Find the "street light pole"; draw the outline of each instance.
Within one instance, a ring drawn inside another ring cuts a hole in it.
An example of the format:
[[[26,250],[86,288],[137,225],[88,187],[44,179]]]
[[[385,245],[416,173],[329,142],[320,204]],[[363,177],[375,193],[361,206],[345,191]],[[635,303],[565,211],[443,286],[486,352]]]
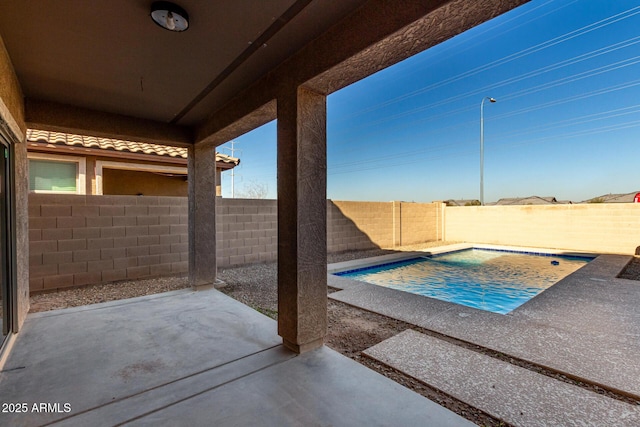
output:
[[[496,99],[490,97],[486,97],[481,100],[480,115],[480,202],[483,207],[484,205],[484,184],[483,180],[484,170],[484,117],[483,119],[484,104],[485,100],[489,100],[491,104],[492,103],[496,103]]]

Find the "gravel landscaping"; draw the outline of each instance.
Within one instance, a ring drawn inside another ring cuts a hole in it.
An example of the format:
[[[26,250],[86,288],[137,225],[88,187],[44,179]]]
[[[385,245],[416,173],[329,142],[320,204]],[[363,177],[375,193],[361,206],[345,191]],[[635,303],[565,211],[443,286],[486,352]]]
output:
[[[505,426],[505,424],[414,379],[362,355],[362,351],[409,328],[418,330],[423,333],[429,333],[406,323],[370,312],[339,302],[328,300],[328,335],[325,343],[335,350],[382,374],[463,416],[479,425],[492,426]],[[103,302],[176,290],[188,287],[188,281],[186,276],[111,283],[31,296],[31,312],[36,312]],[[274,263],[249,265],[233,268],[219,269],[218,276],[225,284],[220,291],[272,318],[277,319],[277,265]],[[399,248],[394,251],[381,249],[348,252],[328,255],[328,262],[332,263],[393,253],[399,250],[406,251],[417,250],[455,242],[433,242]],[[640,257],[635,257],[618,277],[640,281]]]

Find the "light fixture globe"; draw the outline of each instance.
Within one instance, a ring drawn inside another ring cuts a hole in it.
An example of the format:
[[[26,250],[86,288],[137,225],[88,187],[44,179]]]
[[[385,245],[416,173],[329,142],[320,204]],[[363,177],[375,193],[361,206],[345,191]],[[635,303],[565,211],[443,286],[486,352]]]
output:
[[[151,17],[156,24],[170,31],[179,32],[186,31],[189,27],[189,18],[187,12],[180,7],[170,2],[162,1],[157,1],[151,4]]]

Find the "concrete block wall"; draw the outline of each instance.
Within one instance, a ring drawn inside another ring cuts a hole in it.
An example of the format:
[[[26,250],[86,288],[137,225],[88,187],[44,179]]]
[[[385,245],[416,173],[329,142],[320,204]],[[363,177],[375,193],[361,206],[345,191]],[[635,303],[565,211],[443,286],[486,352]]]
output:
[[[277,200],[241,199],[218,199],[216,203],[217,261],[219,267],[223,267],[260,262],[276,261],[277,257]]]
[[[457,207],[446,207],[445,212],[445,239],[473,242],[577,250],[626,254],[632,255],[640,244],[640,204],[626,203],[588,204],[566,205]]]
[[[277,200],[219,199],[217,203],[217,220],[216,227],[218,234],[217,259],[219,267],[224,267],[259,262],[277,261]],[[327,200],[327,252],[335,252],[383,247],[393,247],[394,229],[394,202],[357,202]],[[409,244],[438,239],[438,229],[437,220],[441,211],[440,204],[395,203],[405,211],[395,217],[398,230],[404,230],[396,232],[396,245]],[[408,224],[412,221],[420,221],[420,224]]]
[[[431,203],[427,204],[421,203],[407,203],[403,202],[399,204],[400,232],[400,245],[407,245],[419,243],[428,241],[441,240],[442,226],[442,213],[443,211],[441,203]]]
[[[29,194],[30,290],[36,291],[188,272],[187,206],[185,197],[177,197],[100,196]]]
[[[383,245],[390,245],[392,240],[392,228],[389,222],[392,216],[392,207],[390,203],[372,202],[329,201],[327,203],[327,246],[329,252],[339,252],[349,250],[368,249]]]
[[[328,201],[328,248],[329,252],[379,247],[388,248],[439,239],[441,234],[441,217],[442,207],[441,203],[376,202]]]
[[[37,291],[130,279],[184,273],[188,272],[187,198],[181,197],[95,196],[29,194],[30,291]],[[531,206],[444,207],[441,203],[369,202],[332,201],[327,201],[327,250],[333,252],[380,247],[388,248],[427,241],[446,240],[631,254],[640,246],[640,204],[602,204]],[[216,207],[217,249],[218,266],[222,267],[277,260],[277,200],[219,199]]]
[[[30,291],[41,291],[67,287],[184,273],[188,273],[188,198],[175,197],[64,195],[29,194],[30,251]],[[394,238],[397,245],[437,239],[436,226],[431,223],[440,211],[439,204],[420,204],[393,202],[351,202],[327,201],[328,226],[327,235],[329,252],[394,246]],[[277,261],[277,200],[218,199],[216,204],[217,262],[220,268],[259,262]],[[418,220],[420,224],[407,224]]]

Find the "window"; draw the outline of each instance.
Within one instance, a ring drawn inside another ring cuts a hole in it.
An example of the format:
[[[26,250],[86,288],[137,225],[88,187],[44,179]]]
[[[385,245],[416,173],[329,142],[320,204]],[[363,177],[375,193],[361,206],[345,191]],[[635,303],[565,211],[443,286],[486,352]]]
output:
[[[85,179],[86,159],[77,157],[63,156],[29,153],[29,187],[30,191],[38,193],[54,193],[85,194]]]

